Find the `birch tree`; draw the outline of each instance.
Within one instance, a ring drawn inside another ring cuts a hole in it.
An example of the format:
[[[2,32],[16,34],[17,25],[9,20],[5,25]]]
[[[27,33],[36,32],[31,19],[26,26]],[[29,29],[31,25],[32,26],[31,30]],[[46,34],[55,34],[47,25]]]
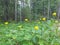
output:
[[[50,0],[48,0],[48,20],[50,17]]]
[[[19,0],[15,0],[15,21],[17,21],[17,1]]]
[[[60,18],[60,0],[58,0],[58,21]]]

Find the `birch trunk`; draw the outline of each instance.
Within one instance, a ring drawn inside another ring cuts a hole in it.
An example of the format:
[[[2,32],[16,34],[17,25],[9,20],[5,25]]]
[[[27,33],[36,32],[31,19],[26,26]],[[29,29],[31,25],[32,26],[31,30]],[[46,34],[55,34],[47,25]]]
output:
[[[15,0],[15,21],[17,21],[17,0]]]
[[[50,17],[49,18],[50,15],[50,0],[48,0],[48,20]]]
[[[60,18],[60,0],[58,0],[58,21]]]

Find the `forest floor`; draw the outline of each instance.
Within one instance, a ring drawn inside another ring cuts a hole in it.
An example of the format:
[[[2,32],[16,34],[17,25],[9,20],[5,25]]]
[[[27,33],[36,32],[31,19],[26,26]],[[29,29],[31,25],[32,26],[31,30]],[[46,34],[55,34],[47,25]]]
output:
[[[21,45],[34,45],[35,44],[37,45],[39,44],[39,45],[60,45],[60,27],[58,25],[60,25],[60,24],[58,24],[59,22],[58,21],[48,20],[47,21],[36,21],[36,22],[22,22],[22,23],[19,22],[19,23],[14,23],[13,21],[12,23],[6,22],[0,24],[0,43],[1,45],[20,45],[21,44]],[[57,25],[58,24],[58,25]]]

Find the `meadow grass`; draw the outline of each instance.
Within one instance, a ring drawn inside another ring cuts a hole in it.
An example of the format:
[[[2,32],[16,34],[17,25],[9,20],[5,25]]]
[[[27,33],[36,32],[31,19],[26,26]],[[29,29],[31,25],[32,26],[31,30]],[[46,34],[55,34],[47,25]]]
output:
[[[5,22],[0,24],[0,45],[60,45],[60,37],[59,33],[60,35],[60,30],[58,30],[58,27],[56,25],[58,22],[54,20],[48,20],[46,21],[37,21],[33,22],[35,21],[31,22],[21,22],[23,23],[20,22],[16,23],[12,22],[8,23],[10,22]]]

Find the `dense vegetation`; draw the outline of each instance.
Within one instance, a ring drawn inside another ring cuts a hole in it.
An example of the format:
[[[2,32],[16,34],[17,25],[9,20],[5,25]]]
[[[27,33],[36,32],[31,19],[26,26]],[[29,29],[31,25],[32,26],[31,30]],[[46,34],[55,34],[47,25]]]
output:
[[[39,19],[43,17],[45,17],[49,19],[53,17],[52,14],[52,13],[56,12],[54,13],[57,13],[58,7],[58,1],[56,0],[0,0],[0,20],[7,21],[15,20],[16,21],[21,21],[25,19],[26,18],[28,18],[30,20],[34,20]],[[56,16],[55,18],[57,18]]]
[[[59,22],[60,14],[60,0],[0,0],[0,45],[60,45],[60,20]]]
[[[3,45],[59,45],[60,43],[60,28],[59,30],[60,26],[59,28],[55,25],[59,22],[56,20],[52,20],[42,21],[30,22],[25,20],[23,23],[18,22],[20,23],[12,23],[14,22],[10,23],[9,22],[1,23],[0,26],[0,44]]]

